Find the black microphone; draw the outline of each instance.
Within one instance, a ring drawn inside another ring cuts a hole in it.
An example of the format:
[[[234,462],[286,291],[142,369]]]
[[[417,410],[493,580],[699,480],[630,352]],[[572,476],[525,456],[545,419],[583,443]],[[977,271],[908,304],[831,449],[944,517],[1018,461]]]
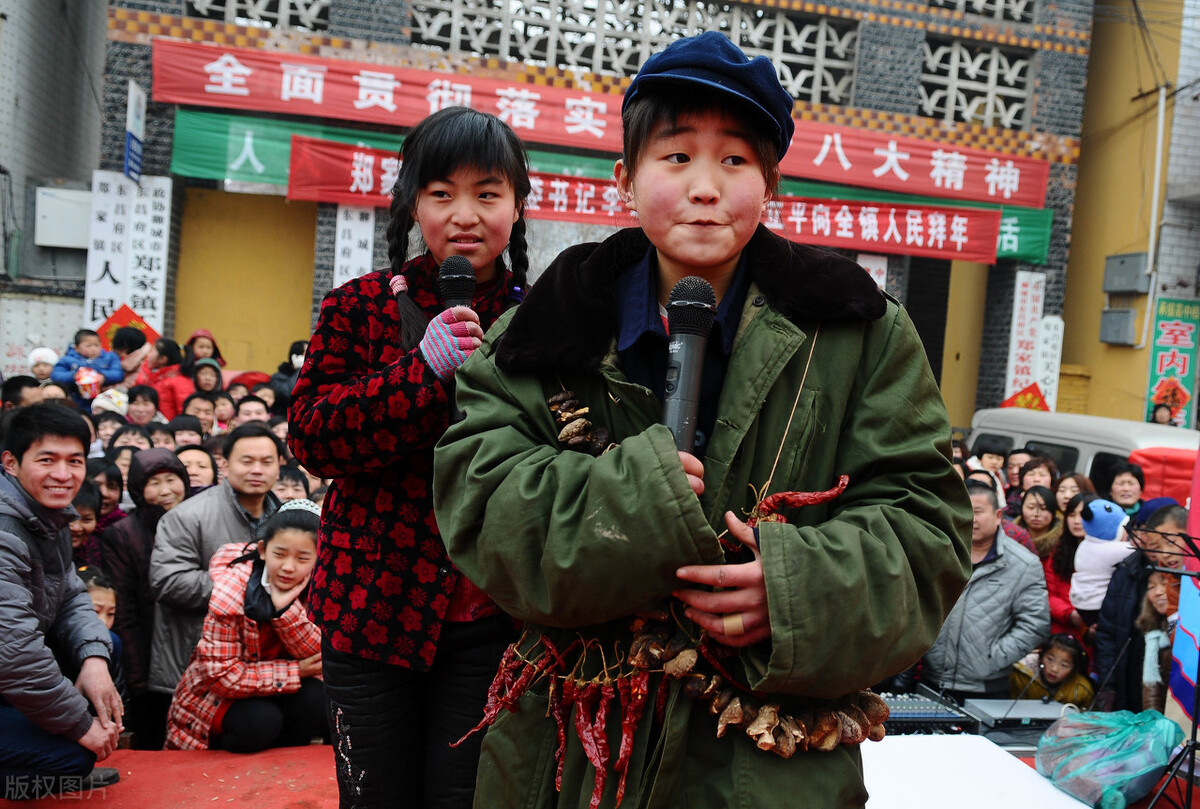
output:
[[[445,307],[463,306],[472,307],[476,283],[474,268],[465,256],[453,255],[446,258],[440,266],[438,280],[440,297]]]
[[[676,283],[671,291],[666,309],[669,331],[663,422],[671,431],[679,450],[692,452],[694,448],[703,361],[707,340],[716,312],[716,301],[714,289],[705,279],[695,276],[687,276]]]

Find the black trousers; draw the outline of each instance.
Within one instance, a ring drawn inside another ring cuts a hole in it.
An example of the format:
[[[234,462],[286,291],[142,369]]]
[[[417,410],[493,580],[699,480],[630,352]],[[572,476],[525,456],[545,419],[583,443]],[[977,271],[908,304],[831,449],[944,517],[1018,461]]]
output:
[[[432,809],[468,809],[472,805],[483,730],[475,734],[456,749],[449,747],[482,719],[488,689],[504,650],[516,635],[511,621],[505,615],[473,622],[443,624],[432,669],[424,672],[372,661],[335,651],[323,641],[322,661],[331,732],[335,749],[341,808],[390,807]]]
[[[327,737],[324,688],[320,680],[313,678],[304,678],[297,692],[266,697],[252,697],[234,700],[222,719],[222,731],[210,737],[210,747],[239,753],[249,753],[277,747],[302,746],[310,743],[316,737]]]

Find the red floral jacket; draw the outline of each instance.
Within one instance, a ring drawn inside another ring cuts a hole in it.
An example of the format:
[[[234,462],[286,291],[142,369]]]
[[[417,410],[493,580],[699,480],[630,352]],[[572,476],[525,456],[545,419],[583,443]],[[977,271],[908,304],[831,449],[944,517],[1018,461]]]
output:
[[[166,749],[207,749],[212,726],[227,700],[297,692],[301,684],[299,661],[320,651],[320,632],[309,620],[300,601],[296,601],[270,623],[289,657],[262,660],[261,635],[257,622],[246,616],[244,607],[247,585],[254,565],[249,561],[230,566],[230,562],[243,555],[247,548],[246,543],[231,543],[220,548],[210,560],[209,571],[214,583],[201,638],[174,694],[168,717]]]
[[[336,651],[423,671],[432,665],[441,628],[451,603],[469,605],[462,617],[480,618],[499,613],[498,608],[451,566],[434,517],[431,487],[434,446],[449,424],[452,391],[427,365],[419,349],[401,350],[399,310],[388,285],[390,270],[365,275],[331,291],[324,300],[289,409],[289,447],[301,464],[316,476],[333,479],[323,504],[319,552],[308,601],[310,613]],[[428,253],[404,265],[410,296],[431,319],[443,310],[437,291],[437,266]],[[473,305],[485,330],[512,304],[510,275],[504,281],[479,290]]]

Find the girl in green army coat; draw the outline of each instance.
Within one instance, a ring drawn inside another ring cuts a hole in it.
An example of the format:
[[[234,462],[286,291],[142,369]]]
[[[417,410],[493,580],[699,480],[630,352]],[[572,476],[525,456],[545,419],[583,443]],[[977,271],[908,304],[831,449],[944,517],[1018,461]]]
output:
[[[569,247],[550,265],[519,308],[500,319],[457,375],[458,404],[466,418],[448,430],[436,450],[434,494],[438,524],[454,565],[527,628],[501,664],[489,703],[475,805],[491,807],[663,807],[862,806],[866,800],[858,742],[882,736],[886,706],[863,689],[913,664],[933,641],[967,578],[971,512],[961,479],[950,463],[950,425],[918,337],[905,312],[854,261],[787,241],[760,224],[794,129],[791,100],[767,58],[749,59],[723,35],[712,32],[675,42],[646,61],[623,98],[624,153],[615,170],[618,190],[641,224],[598,243]],[[718,303],[703,362],[695,453],[681,453],[661,420],[668,341],[661,309],[678,280],[697,275],[712,284]]]

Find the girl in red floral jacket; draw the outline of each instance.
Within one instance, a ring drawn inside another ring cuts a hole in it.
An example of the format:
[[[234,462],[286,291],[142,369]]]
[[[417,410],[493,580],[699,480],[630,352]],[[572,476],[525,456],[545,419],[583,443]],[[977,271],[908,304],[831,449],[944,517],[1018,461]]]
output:
[[[481,735],[450,748],[482,715],[488,687],[512,632],[512,622],[449,562],[435,521],[431,492],[433,448],[452,418],[454,371],[480,343],[485,328],[520,299],[528,265],[522,204],[530,190],[526,154],[518,137],[497,117],[461,107],[437,111],[412,130],[404,143],[388,229],[390,268],[348,282],[326,296],[294,391],[289,416],[289,446],[305,470],[332,481],[324,500],[319,553],[308,609],[323,632],[323,660],[342,806],[471,806]],[[448,308],[439,301],[437,268],[451,255],[468,258],[477,279],[473,306]],[[408,233],[416,223],[425,251],[408,261]],[[500,258],[507,246],[510,266]]]
[[[253,752],[273,747],[305,745],[326,732],[319,630],[308,618],[301,596],[310,581],[315,561],[319,508],[308,500],[295,500],[283,505],[264,527],[264,538],[248,554],[244,543],[230,543],[216,552],[209,564],[213,587],[200,641],[174,694],[168,718],[166,749],[222,749],[234,752]]]

